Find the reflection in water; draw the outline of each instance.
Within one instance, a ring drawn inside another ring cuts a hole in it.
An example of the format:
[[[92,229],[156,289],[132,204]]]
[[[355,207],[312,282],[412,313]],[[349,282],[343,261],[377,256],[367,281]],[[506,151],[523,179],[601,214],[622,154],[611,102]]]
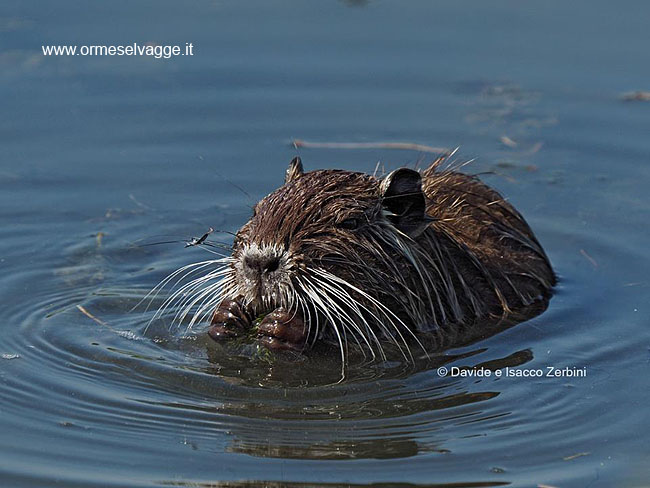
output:
[[[158,404],[181,411],[207,414],[220,425],[228,418],[228,451],[269,458],[328,460],[405,458],[424,453],[448,453],[444,435],[436,433],[449,423],[476,424],[474,435],[482,435],[482,420],[509,416],[509,411],[485,413],[481,405],[501,394],[497,391],[458,391],[459,382],[451,378],[441,378],[434,384],[413,389],[404,385],[399,379],[425,372],[434,367],[453,362],[464,368],[483,368],[497,369],[522,365],[533,360],[531,350],[518,351],[506,357],[472,365],[461,364],[484,350],[478,348],[459,355],[441,356],[435,361],[423,361],[416,365],[367,364],[354,367],[344,383],[329,383],[338,380],[338,366],[335,355],[300,357],[298,361],[277,358],[272,364],[252,361],[249,357],[229,355],[221,345],[214,345],[209,339],[205,344],[212,366],[205,371],[234,387],[264,387],[254,394],[255,402],[239,397],[234,401],[222,401],[213,404],[180,402]],[[426,431],[426,442],[420,439]]]
[[[336,404],[329,407],[333,410],[317,412],[323,417],[319,422],[306,412],[301,418],[300,409],[309,411],[309,407],[296,407],[291,413],[294,417],[294,423],[273,417],[274,410],[267,405],[237,405],[237,409],[230,409],[230,414],[238,414],[255,418],[265,418],[269,428],[251,429],[249,425],[245,428],[230,430],[233,440],[228,449],[233,452],[239,452],[261,457],[271,457],[297,459],[392,459],[409,457],[424,453],[449,453],[449,449],[444,448],[444,439],[421,442],[416,440],[423,431],[432,435],[437,430],[435,424],[447,419],[436,419],[436,411],[482,402],[498,396],[499,392],[478,392],[454,395],[430,400],[406,401],[402,404],[389,403],[379,400],[371,406],[362,406],[358,412],[352,412],[347,417]],[[418,423],[409,424],[409,418],[419,414],[433,418],[428,426]],[[478,409],[462,415],[471,418],[481,413]],[[256,408],[262,411],[259,416],[254,416]],[[353,410],[354,405],[346,405],[346,410]],[[288,411],[279,412],[287,418]],[[229,410],[228,406],[224,406],[223,411]],[[371,410],[375,414],[368,418]],[[364,417],[368,424],[364,427]]]
[[[228,451],[242,453],[255,456],[276,458],[326,460],[357,459],[390,459],[414,456],[423,451],[436,451],[432,448],[426,450],[416,442],[409,440],[392,439],[358,440],[323,442],[302,446],[294,444],[280,445],[276,444],[270,439],[235,439]],[[306,431],[304,435],[310,435]]]

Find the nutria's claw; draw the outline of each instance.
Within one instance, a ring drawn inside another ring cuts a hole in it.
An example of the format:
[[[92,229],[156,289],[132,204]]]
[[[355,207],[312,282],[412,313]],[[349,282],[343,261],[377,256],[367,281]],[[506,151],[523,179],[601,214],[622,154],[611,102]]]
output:
[[[258,328],[258,341],[264,346],[272,350],[285,350],[302,351],[307,341],[307,329],[301,317],[294,313],[289,312],[283,308],[278,308],[263,319]]]
[[[211,322],[211,327],[208,331],[208,335],[214,340],[219,341],[239,336],[247,329],[251,327],[252,321],[243,304],[241,296],[231,299],[223,300],[214,313]]]

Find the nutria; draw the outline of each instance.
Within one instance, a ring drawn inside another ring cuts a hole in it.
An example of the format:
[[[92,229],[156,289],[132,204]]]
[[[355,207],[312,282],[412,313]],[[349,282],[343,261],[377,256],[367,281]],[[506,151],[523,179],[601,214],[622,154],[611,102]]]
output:
[[[269,348],[303,351],[319,340],[337,343],[342,355],[349,342],[384,356],[384,345],[392,343],[403,353],[410,354],[410,345],[426,343],[441,347],[467,342],[486,335],[490,324],[511,324],[540,312],[547,304],[556,280],[547,256],[525,220],[501,195],[477,179],[443,165],[449,158],[440,158],[423,170],[400,168],[381,178],[362,173],[339,170],[304,171],[299,157],[292,160],[286,173],[285,184],[255,205],[251,219],[236,233],[231,256],[215,261],[221,267],[191,282],[182,292],[194,296],[193,300],[185,299],[186,310],[199,306],[192,323],[212,315],[209,335],[217,341],[254,332],[259,342]]]

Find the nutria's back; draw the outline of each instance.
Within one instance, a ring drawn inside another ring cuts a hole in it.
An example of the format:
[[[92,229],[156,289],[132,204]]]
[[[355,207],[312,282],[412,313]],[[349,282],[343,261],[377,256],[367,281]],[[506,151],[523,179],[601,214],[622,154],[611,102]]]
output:
[[[503,316],[521,311],[535,302],[547,300],[555,281],[555,277],[546,254],[521,214],[497,192],[474,177],[453,171],[438,171],[435,165],[422,173],[422,185],[427,201],[427,214],[433,218],[421,245],[436,248],[438,242],[450,256],[449,263],[454,263],[448,273],[454,277],[455,289],[467,289],[464,309],[479,318],[484,315]]]

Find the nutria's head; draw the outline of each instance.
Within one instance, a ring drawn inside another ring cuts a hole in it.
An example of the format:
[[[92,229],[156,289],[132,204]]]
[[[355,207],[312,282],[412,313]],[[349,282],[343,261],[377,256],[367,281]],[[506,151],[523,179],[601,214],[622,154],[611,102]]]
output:
[[[252,217],[237,233],[223,292],[224,297],[242,296],[245,305],[257,315],[268,313],[279,307],[296,311],[318,323],[325,332],[336,336],[362,334],[364,342],[377,342],[380,337],[403,338],[404,324],[410,318],[400,313],[404,303],[414,302],[408,296],[413,265],[418,263],[418,253],[413,250],[414,241],[426,228],[430,221],[425,212],[425,198],[422,190],[420,172],[404,168],[394,171],[381,179],[362,173],[334,170],[303,172],[299,158],[295,158],[290,164],[284,185],[261,200],[254,208]]]

